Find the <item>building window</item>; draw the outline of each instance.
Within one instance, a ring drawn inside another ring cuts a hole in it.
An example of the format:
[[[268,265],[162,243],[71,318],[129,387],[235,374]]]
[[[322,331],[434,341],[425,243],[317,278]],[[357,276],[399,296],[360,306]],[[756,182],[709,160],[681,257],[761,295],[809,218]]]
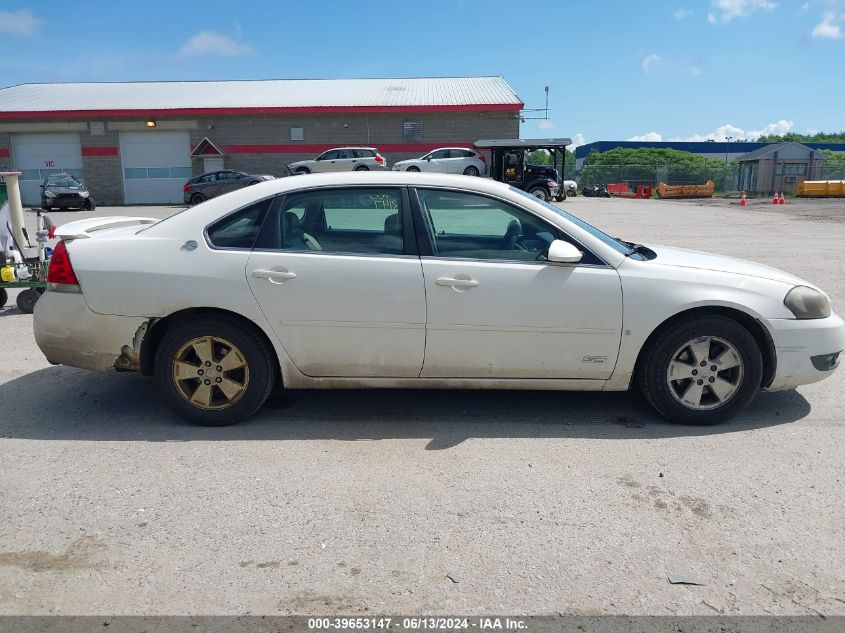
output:
[[[403,141],[408,142],[421,141],[423,138],[423,121],[403,121]]]
[[[304,141],[304,128],[300,127],[290,127],[290,141]]]

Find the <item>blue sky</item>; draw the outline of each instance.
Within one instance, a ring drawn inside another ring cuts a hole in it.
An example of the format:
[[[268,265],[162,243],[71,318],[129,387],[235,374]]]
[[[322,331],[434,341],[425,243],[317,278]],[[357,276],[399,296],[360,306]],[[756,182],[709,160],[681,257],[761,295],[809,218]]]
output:
[[[582,142],[640,137],[654,139],[753,138],[763,132],[845,130],[845,86],[840,77],[845,54],[845,0],[669,0],[580,2],[555,0],[539,3],[492,0],[343,1],[324,0],[260,2],[174,1],[58,1],[20,2],[5,0],[0,5],[0,85],[52,81],[88,81],[490,75],[503,75],[529,107],[543,107],[545,84],[550,86],[550,121],[525,121],[521,136],[570,136]]]

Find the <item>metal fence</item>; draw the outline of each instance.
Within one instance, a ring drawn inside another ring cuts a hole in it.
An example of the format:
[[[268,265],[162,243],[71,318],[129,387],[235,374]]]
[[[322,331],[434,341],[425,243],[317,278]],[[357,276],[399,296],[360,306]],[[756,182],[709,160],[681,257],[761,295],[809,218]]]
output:
[[[845,180],[845,165],[838,165],[836,166],[832,165],[828,166],[823,164],[821,180]]]
[[[692,167],[683,165],[661,164],[644,165],[640,164],[594,165],[584,165],[577,179],[580,187],[597,184],[604,185],[615,183],[627,184],[632,191],[639,185],[656,186],[660,181],[669,185],[704,184],[711,179],[716,185],[716,191],[736,191],[738,179],[738,164],[729,163],[720,167]]]

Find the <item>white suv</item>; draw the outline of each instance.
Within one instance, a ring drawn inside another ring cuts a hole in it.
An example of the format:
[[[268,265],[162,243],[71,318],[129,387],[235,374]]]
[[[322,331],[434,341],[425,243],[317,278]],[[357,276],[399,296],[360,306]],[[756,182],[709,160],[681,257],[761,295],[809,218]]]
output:
[[[288,169],[292,175],[315,173],[323,173],[343,171],[358,171],[381,170],[387,169],[385,158],[379,154],[378,149],[373,147],[341,147],[327,150],[314,159],[299,161],[289,164]]]

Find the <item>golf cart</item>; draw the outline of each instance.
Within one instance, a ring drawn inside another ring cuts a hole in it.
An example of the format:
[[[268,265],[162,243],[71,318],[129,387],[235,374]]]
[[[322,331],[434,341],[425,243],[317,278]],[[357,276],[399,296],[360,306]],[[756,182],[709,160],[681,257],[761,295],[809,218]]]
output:
[[[555,167],[559,162],[562,171],[565,164],[566,155],[565,148],[573,142],[567,138],[553,139],[489,139],[476,141],[474,145],[480,149],[490,149],[491,155],[490,176],[497,181],[504,182],[527,192],[545,201],[551,200],[562,201],[566,199],[566,194],[560,174]],[[551,165],[532,165],[527,162],[530,152],[540,149],[548,151],[552,161]]]

